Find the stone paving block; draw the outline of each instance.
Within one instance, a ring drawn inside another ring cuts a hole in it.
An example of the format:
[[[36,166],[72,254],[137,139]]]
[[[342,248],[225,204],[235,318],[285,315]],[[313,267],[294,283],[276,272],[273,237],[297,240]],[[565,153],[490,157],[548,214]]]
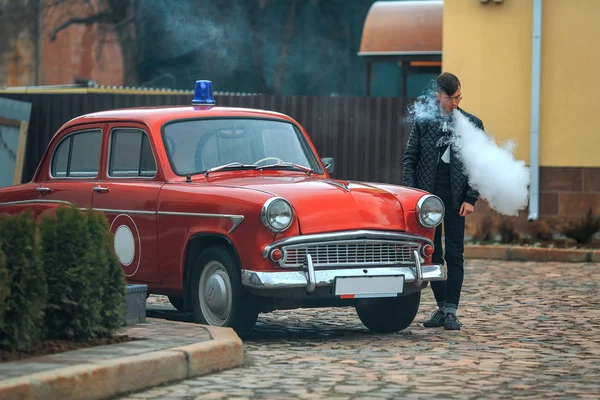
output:
[[[544,261],[567,262],[584,262],[588,261],[590,257],[589,250],[571,249],[551,249],[527,247],[510,247],[508,251],[510,261],[536,261],[540,262]]]
[[[598,322],[600,306],[600,264],[563,262],[519,262],[500,260],[467,260],[459,316],[464,328],[453,332],[423,328],[422,323],[436,305],[429,287],[424,291],[419,313],[411,326],[404,331],[393,334],[374,334],[363,327],[353,308],[322,308],[279,311],[260,315],[255,331],[243,344],[246,361],[242,366],[219,373],[202,376],[169,386],[161,386],[161,393],[146,391],[127,395],[128,399],[162,400],[172,398],[200,398],[217,392],[227,399],[242,397],[252,399],[278,398],[293,399],[442,398],[447,399],[480,398],[556,398],[557,393],[566,398],[598,398],[600,383],[600,326]],[[190,387],[187,393],[181,385]]]
[[[211,372],[242,365],[244,361],[242,343],[232,329],[228,332],[221,328],[221,335],[210,342],[204,342],[173,348],[172,351],[180,351],[186,354],[186,357],[189,361],[188,377],[192,377],[206,374]]]
[[[111,360],[103,360],[95,362],[91,365],[78,365],[53,371],[44,372],[28,376],[28,380],[32,383],[35,391],[36,398],[47,400],[104,399],[124,392],[137,390],[176,380],[184,379],[187,375],[187,363],[184,356],[181,352],[161,351],[133,357],[127,357]]]
[[[465,245],[464,252],[464,257],[474,259],[483,259],[506,260],[507,258],[507,250],[506,246],[482,245]]]
[[[16,378],[18,379],[12,379],[0,381],[0,400],[37,400],[39,399],[35,396],[35,392],[32,386],[27,379]]]

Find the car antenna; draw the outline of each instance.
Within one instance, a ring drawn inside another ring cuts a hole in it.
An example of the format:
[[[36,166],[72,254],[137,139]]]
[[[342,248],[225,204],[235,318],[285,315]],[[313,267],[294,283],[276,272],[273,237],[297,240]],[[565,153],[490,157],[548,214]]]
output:
[[[190,171],[188,169],[188,172],[186,176],[186,183],[190,183],[192,182],[191,177]]]

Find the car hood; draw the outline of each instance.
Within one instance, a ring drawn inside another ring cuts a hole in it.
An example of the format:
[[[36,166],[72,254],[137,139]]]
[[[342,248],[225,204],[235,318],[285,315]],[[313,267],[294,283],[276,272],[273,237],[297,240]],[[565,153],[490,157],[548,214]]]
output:
[[[393,194],[388,191],[366,183],[308,177],[263,177],[247,177],[239,179],[228,179],[214,184],[239,187],[269,193],[275,196],[283,197],[291,203],[299,219],[301,233],[307,234],[359,229],[390,230],[405,231],[404,213],[400,202]]]

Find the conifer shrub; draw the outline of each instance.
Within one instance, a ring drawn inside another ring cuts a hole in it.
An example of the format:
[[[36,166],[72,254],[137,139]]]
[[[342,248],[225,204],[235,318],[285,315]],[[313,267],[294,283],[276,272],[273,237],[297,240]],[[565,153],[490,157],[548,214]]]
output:
[[[87,213],[89,231],[94,245],[95,260],[96,264],[95,267],[100,271],[98,284],[101,288],[102,307],[100,312],[101,326],[99,331],[97,332],[98,336],[107,337],[112,335],[117,329],[123,325],[124,317],[126,311],[125,302],[126,283],[124,274],[113,250],[113,237],[106,219],[102,214],[91,211]]]
[[[594,236],[600,232],[600,216],[595,215],[592,209],[590,208],[584,217],[582,217],[578,223],[571,222],[570,224],[563,228],[563,234],[567,237],[574,240],[581,245],[587,245],[591,243]]]
[[[5,215],[0,217],[0,248],[4,256],[6,282],[10,282],[10,288],[2,290],[7,298],[2,302],[4,311],[0,326],[0,347],[21,350],[41,339],[43,332],[44,316],[47,294],[46,278],[44,268],[40,260],[38,238],[35,220],[29,211],[18,215]]]
[[[45,316],[46,338],[79,341],[98,337],[103,330],[102,316],[104,289],[102,273],[104,269],[101,261],[97,260],[98,252],[90,230],[87,215],[74,207],[59,207],[54,215],[47,215],[40,221],[41,253],[46,272],[48,287],[48,300]]]
[[[0,331],[2,331],[4,323],[4,316],[6,309],[7,304],[6,300],[10,292],[10,283],[8,271],[6,268],[6,258],[1,248],[1,243],[0,246]]]

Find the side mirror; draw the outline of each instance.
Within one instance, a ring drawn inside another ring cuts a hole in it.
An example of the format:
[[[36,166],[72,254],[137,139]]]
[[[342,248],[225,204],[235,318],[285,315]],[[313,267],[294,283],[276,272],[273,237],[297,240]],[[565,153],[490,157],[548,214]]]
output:
[[[330,173],[333,173],[335,164],[334,159],[331,157],[324,157],[326,158],[322,158],[321,160],[325,166],[326,170]]]

